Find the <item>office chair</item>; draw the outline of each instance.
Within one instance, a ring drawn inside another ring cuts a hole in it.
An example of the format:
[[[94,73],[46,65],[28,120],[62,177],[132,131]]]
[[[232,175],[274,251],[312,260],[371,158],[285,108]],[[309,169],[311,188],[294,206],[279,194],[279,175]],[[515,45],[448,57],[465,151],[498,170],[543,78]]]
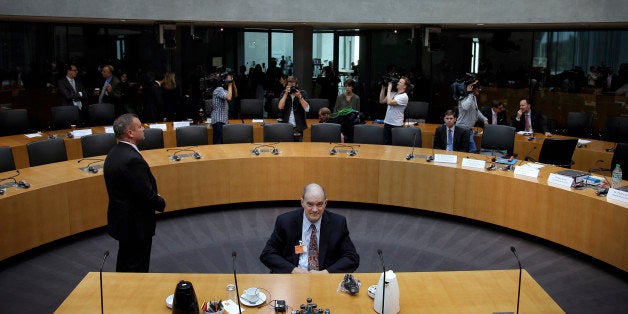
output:
[[[89,116],[90,124],[94,126],[105,125],[112,125],[115,118],[115,109],[113,104],[107,103],[96,103],[98,104],[93,104],[89,106]]]
[[[62,129],[68,129],[72,125],[81,125],[81,122],[79,114],[79,109],[74,106],[56,106],[51,108],[51,115],[50,128],[55,130]]]
[[[98,133],[81,137],[81,142],[83,157],[84,158],[96,156],[107,155],[109,151],[112,147],[116,145],[116,141],[114,133]]]
[[[384,128],[378,125],[370,124],[360,124],[358,125],[354,125],[354,135],[353,142],[360,144],[377,144],[384,145]]]
[[[406,127],[392,128],[392,145],[399,146],[417,147],[422,147],[422,137],[420,128]],[[414,138],[416,133],[416,139]]]
[[[341,141],[341,125],[334,123],[318,123],[311,126],[311,142],[317,142],[340,143]]]
[[[180,127],[176,129],[176,137],[177,147],[190,146],[204,145],[208,145],[209,143],[207,127],[203,125],[192,125],[188,126]]]
[[[240,102],[240,118],[243,119],[249,118],[256,119],[263,119],[263,101],[259,99],[241,99]]]
[[[26,109],[10,109],[8,110],[0,110],[0,135],[4,136],[7,135],[23,134],[28,132],[30,130],[29,123],[28,113]]]
[[[514,127],[502,125],[493,125],[489,124],[484,126],[480,151],[480,154],[495,156],[510,156],[513,154],[516,130]]]
[[[616,165],[619,164],[622,171],[622,180],[628,180],[628,143],[618,143],[616,147],[611,161],[610,168],[606,168],[590,169],[589,172],[598,172],[602,171],[603,172],[607,171],[612,173]]]
[[[566,168],[570,168],[573,163],[572,159],[578,140],[577,138],[545,138],[539,154],[539,158],[538,162]],[[525,160],[537,161],[532,158],[526,156]]]
[[[223,144],[240,143],[253,143],[253,126],[250,124],[227,124],[223,126]]]
[[[620,142],[624,143],[628,142],[628,116],[612,116],[606,118],[604,134],[604,140],[612,142]]]
[[[14,170],[16,169],[12,152],[11,148],[7,146],[0,146],[0,172],[11,171],[9,170]]]
[[[142,150],[159,149],[164,148],[164,143],[163,130],[158,128],[148,128],[144,130],[144,140],[137,145],[138,149]]]
[[[427,119],[429,111],[429,103],[425,102],[417,101],[409,101],[405,110],[404,117],[407,119]]]
[[[324,107],[330,108],[330,104],[328,99],[317,98],[313,98],[309,100],[310,108],[308,112],[306,114],[306,118],[311,119],[317,119],[319,110]]]
[[[30,167],[35,166],[58,162],[67,160],[67,154],[65,145],[64,140],[60,138],[50,139],[42,140],[26,144],[29,159]]]
[[[294,130],[291,124],[285,123],[271,123],[263,125],[263,134],[264,142],[294,142]]]
[[[568,112],[566,120],[566,135],[577,137],[586,138],[591,138],[591,133],[592,117],[590,114],[581,112]]]

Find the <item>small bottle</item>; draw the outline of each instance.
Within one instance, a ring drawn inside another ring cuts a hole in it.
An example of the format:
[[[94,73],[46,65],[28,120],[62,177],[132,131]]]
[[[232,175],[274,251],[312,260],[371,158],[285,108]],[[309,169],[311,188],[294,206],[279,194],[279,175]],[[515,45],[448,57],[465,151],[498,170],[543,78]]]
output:
[[[231,300],[237,303],[236,292],[235,285],[233,284],[228,284],[226,287],[226,299]]]
[[[621,186],[622,178],[623,174],[619,164],[616,164],[616,166],[612,172],[612,182],[611,187],[615,189],[619,189]]]

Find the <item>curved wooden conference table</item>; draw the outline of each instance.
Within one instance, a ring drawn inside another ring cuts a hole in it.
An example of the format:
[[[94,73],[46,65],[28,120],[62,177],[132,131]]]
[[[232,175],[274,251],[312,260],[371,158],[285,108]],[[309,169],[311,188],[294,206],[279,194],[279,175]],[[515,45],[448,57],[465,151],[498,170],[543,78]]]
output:
[[[64,139],[69,160],[83,158],[80,139],[65,137],[69,130],[46,131],[42,137],[28,138],[21,134],[10,136],[0,137],[0,146],[8,146],[12,148],[15,162],[18,169],[29,167],[26,144],[32,142],[44,139],[46,136],[54,134]],[[616,146],[616,143],[597,140],[592,140],[583,147],[576,148],[573,157],[575,163],[572,168],[585,171],[594,168],[611,168],[612,153],[605,150]],[[516,135],[514,151],[521,157],[530,156],[537,159],[545,136],[545,134],[534,134],[534,140],[530,141],[528,136]],[[420,128],[422,132],[422,148],[431,148],[435,129],[441,124],[418,124],[415,128]],[[254,142],[263,142],[263,127],[261,123],[254,122],[250,120],[230,120],[229,124],[247,123],[253,125],[254,135]],[[172,122],[165,123],[167,129],[164,133],[164,144],[166,148],[176,147],[176,134]],[[105,133],[105,126],[91,127],[92,133]],[[310,141],[310,128],[304,131],[304,141]],[[212,129],[208,124],[208,142],[212,144]],[[475,139],[478,148],[481,144],[481,134],[476,134]],[[315,119],[308,119],[308,126],[319,122]],[[265,119],[264,123],[273,123],[277,120]]]
[[[593,190],[567,190],[547,185],[547,175],[562,169],[550,166],[543,167],[538,178],[515,177],[512,171],[461,168],[460,159],[471,154],[458,153],[458,165],[428,162],[423,158],[406,161],[409,148],[381,145],[360,145],[357,157],[342,153],[330,156],[330,143],[281,143],[276,145],[280,150],[279,156],[263,150],[259,156],[252,155],[253,144],[206,145],[194,148],[203,155],[200,161],[188,156],[178,162],[172,161],[166,148],[142,152],[157,180],[159,191],[167,201],[166,211],[173,211],[204,206],[247,202],[297,200],[304,185],[315,181],[326,188],[329,200],[390,205],[430,211],[482,221],[530,234],[565,246],[591,256],[628,272],[628,203],[611,203],[604,197],[596,196]],[[107,196],[102,171],[95,174],[80,170],[76,159],[52,164],[24,168],[16,179],[26,179],[32,186],[28,189],[13,187],[0,197],[0,260],[64,237],[106,225]],[[432,154],[432,149],[415,149],[417,155]],[[15,172],[4,172],[0,177],[5,177]]]

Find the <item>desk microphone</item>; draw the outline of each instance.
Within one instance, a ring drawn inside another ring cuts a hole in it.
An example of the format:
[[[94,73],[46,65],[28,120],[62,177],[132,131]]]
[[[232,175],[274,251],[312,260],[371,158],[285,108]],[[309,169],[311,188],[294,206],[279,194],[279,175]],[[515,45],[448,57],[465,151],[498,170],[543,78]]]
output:
[[[102,271],[105,263],[110,253],[108,250],[104,252],[104,255],[99,272],[100,276],[100,296],[101,310],[101,314],[104,313],[103,298],[102,276]]]
[[[414,149],[416,144],[417,132],[414,133],[412,148],[411,151],[405,158],[407,160],[411,160],[415,158],[414,151]]]
[[[237,297],[236,295],[238,306],[239,314],[241,314],[242,313],[240,301],[240,297],[238,285],[237,281],[236,270],[236,262],[235,264],[236,257],[236,253],[234,250],[232,253],[233,266],[234,282],[235,280],[236,291]]]
[[[384,314],[385,304],[385,291],[387,282],[386,281],[386,270],[384,261],[383,256],[382,250],[378,248],[377,251],[379,257],[382,265],[383,271],[383,275],[382,294],[382,302],[381,313],[379,314]]]
[[[86,160],[91,161],[93,162],[88,163],[87,167],[88,171],[92,172],[93,173],[97,173],[99,169],[93,166],[92,165],[99,162],[103,162],[104,160],[105,159],[93,158],[84,158],[77,161],[77,163],[79,163]]]
[[[183,158],[179,155],[178,156],[179,153],[184,152],[192,152],[192,156],[196,159],[201,159],[201,157],[202,157],[200,153],[190,148],[185,148],[183,149],[167,149],[167,151],[176,150],[173,154],[172,159],[175,161],[179,161]]]
[[[521,286],[522,266],[519,259],[518,255],[514,246],[511,246],[510,250],[512,251],[518,263],[519,269],[518,291],[517,298],[516,314],[520,313],[519,312],[520,296]]]
[[[357,149],[356,151],[354,147],[358,147],[361,145],[353,145],[339,144],[341,145],[336,145],[332,147],[329,151],[329,154],[332,155],[336,155],[338,152],[337,148],[350,148],[350,150],[348,153],[349,156],[353,156],[357,155]]]
[[[434,149],[432,146],[432,154],[430,156],[426,156],[426,161],[429,162],[435,161],[434,160]]]
[[[531,158],[530,155],[535,149],[536,151],[537,146],[533,146],[533,148],[525,155],[524,160],[527,161]]]
[[[273,155],[277,155],[280,153],[279,149],[275,146],[273,146],[279,143],[280,142],[274,142],[276,143],[268,144],[261,144],[255,147],[251,150],[251,153],[257,156],[259,156],[260,155],[262,151],[259,149],[265,147],[271,148],[271,152]]]
[[[15,169],[16,173],[15,175],[3,178],[0,178],[0,182],[7,180],[11,180],[11,179],[15,182],[16,182],[18,181],[14,178],[16,177],[21,174],[20,173],[19,169]]]

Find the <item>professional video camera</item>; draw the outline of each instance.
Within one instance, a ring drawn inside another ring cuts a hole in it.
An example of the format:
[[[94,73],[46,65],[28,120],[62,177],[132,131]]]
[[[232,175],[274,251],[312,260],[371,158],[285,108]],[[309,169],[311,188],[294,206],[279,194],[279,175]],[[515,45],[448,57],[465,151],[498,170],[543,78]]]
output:
[[[393,85],[393,88],[395,88],[395,86],[399,80],[400,78],[399,74],[395,72],[396,73],[387,73],[382,76],[378,82],[378,85],[382,86],[386,86],[390,83],[394,84]]]
[[[454,100],[459,100],[469,95],[466,89],[469,84],[471,84],[477,80],[476,75],[467,73],[465,75],[459,78],[453,83],[452,82],[451,88],[452,96]],[[477,82],[473,88],[481,88]]]

